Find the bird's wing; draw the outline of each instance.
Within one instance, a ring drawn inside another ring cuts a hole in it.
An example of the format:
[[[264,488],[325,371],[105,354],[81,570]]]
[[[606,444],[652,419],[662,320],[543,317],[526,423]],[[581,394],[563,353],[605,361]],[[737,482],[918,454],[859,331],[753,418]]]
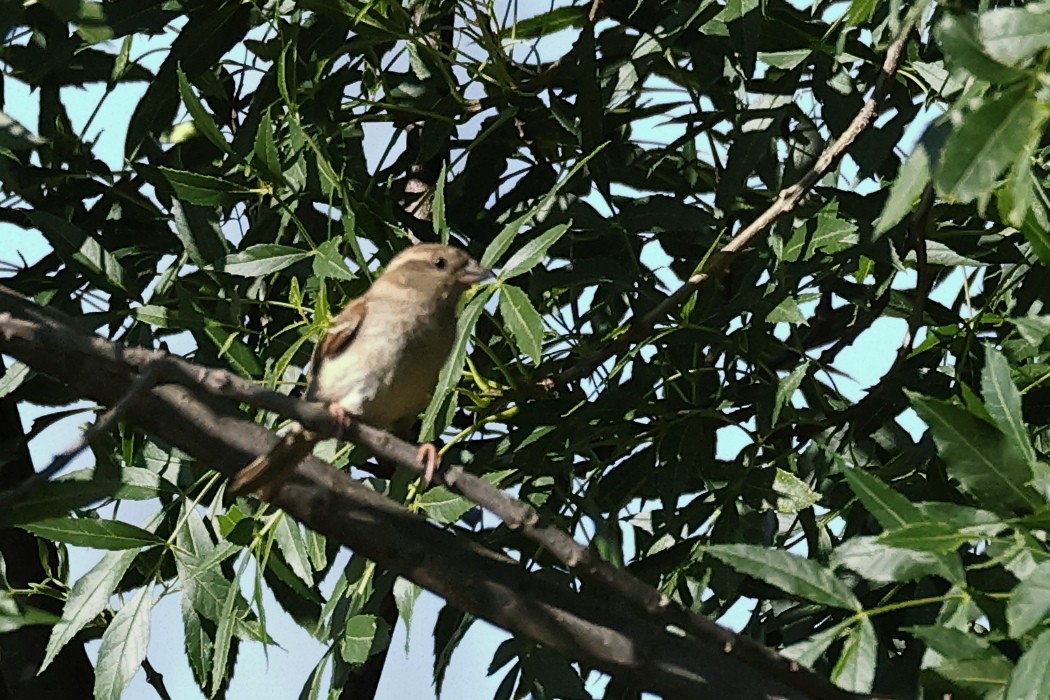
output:
[[[367,303],[365,297],[359,297],[346,306],[334,319],[326,334],[315,348],[311,362],[311,379],[310,386],[307,392],[307,399],[311,400],[315,399],[316,383],[312,380],[319,376],[321,365],[325,360],[338,355],[344,351],[358,334],[363,320],[367,311]]]

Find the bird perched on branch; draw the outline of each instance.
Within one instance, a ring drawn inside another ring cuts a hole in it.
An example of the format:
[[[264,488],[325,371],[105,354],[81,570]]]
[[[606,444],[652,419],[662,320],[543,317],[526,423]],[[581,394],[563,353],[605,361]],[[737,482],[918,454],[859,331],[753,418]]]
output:
[[[314,351],[306,399],[325,402],[332,416],[344,427],[357,420],[404,436],[428,401],[455,339],[455,308],[461,295],[473,284],[492,275],[461,248],[436,244],[418,244],[396,255],[363,295],[353,300],[336,318]],[[271,451],[250,463],[235,476],[230,490],[235,494],[256,490],[266,500],[276,493],[298,463],[311,453],[320,437],[295,423]],[[433,477],[439,464],[437,449],[431,444],[421,446],[418,455],[427,484]]]

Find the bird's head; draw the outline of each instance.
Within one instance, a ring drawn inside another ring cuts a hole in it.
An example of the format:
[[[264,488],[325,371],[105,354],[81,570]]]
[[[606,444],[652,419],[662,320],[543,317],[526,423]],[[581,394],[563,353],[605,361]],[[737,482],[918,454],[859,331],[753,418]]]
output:
[[[384,270],[380,279],[421,295],[443,300],[449,300],[455,303],[463,292],[473,284],[492,277],[491,271],[483,267],[464,250],[457,247],[439,244],[418,244],[398,253]]]

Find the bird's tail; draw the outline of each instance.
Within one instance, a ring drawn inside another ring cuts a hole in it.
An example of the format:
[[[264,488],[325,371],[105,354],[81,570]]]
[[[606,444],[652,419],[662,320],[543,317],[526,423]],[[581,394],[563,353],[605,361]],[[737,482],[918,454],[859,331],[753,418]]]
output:
[[[228,492],[232,497],[256,490],[263,500],[269,500],[277,493],[299,463],[309,455],[318,441],[318,436],[294,423],[290,430],[279,436],[279,441],[268,453],[257,458],[239,471],[232,480]]]

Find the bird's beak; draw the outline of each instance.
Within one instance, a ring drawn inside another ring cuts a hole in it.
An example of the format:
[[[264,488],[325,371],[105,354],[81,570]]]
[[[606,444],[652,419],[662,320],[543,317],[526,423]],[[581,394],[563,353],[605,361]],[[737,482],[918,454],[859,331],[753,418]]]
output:
[[[465,284],[472,284],[494,278],[493,272],[487,268],[483,267],[476,261],[472,259],[461,269],[459,275],[459,280]]]

